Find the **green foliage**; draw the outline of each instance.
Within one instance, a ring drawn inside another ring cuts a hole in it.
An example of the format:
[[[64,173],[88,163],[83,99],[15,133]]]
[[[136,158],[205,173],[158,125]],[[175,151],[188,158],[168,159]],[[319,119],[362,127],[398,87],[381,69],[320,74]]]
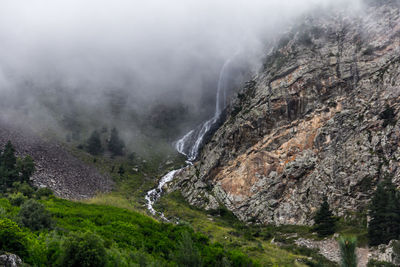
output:
[[[98,155],[102,153],[103,151],[103,149],[101,141],[99,132],[95,130],[96,131],[93,131],[86,143],[86,151],[93,155]]]
[[[45,208],[42,204],[32,199],[30,199],[22,205],[18,215],[22,225],[29,228],[34,231],[41,230],[41,229],[50,228],[52,223],[50,214]]]
[[[69,236],[62,245],[62,249],[64,250],[61,261],[61,266],[70,267],[78,266],[87,267],[102,267],[106,265],[107,260],[107,256],[103,240],[97,235],[93,233],[89,232],[83,233],[74,233]]]
[[[357,267],[357,255],[356,253],[357,241],[355,237],[341,237],[338,242],[339,242],[340,251],[341,255],[341,266],[344,267]]]
[[[20,191],[25,195],[30,196],[29,194],[33,192],[30,183],[30,176],[34,173],[35,169],[33,160],[29,155],[24,158],[17,158],[15,155],[15,149],[9,140],[3,152],[0,151],[0,192],[5,192],[12,187]]]
[[[318,234],[321,237],[329,236],[335,232],[336,224],[336,220],[333,215],[326,198],[325,196],[323,202],[321,206],[317,212],[314,217],[314,229]]]
[[[2,218],[4,219],[0,219],[0,251],[4,251],[14,253],[20,256],[25,256],[27,253],[26,242],[27,244],[26,234],[20,229],[16,223],[6,218]]]
[[[181,234],[181,239],[178,244],[177,251],[173,257],[176,262],[178,266],[187,267],[191,266],[195,267],[199,267],[202,266],[202,263],[199,252],[192,239],[190,234],[186,231]]]
[[[0,158],[0,191],[5,192],[7,188],[11,187],[12,183],[16,181],[18,179],[18,175],[16,167],[16,161],[15,150],[10,141],[6,144],[4,151],[1,153]]]
[[[388,244],[389,240],[397,239],[400,235],[400,198],[398,193],[389,176],[383,182],[378,185],[376,191],[375,191],[371,200],[369,214],[371,218],[368,227],[368,233],[370,245]]]
[[[393,263],[378,261],[374,260],[370,260],[367,265],[367,267],[396,267],[396,265],[392,264]]]
[[[54,196],[54,195],[51,189],[50,189],[46,187],[42,187],[44,188],[39,188],[35,193],[35,198],[38,199],[47,198],[53,196]]]
[[[18,158],[17,161],[17,170],[21,173],[20,177],[20,181],[23,182],[28,183],[29,181],[29,179],[33,174],[35,170],[35,165],[33,160],[29,155],[23,158]]]
[[[123,155],[125,145],[123,141],[119,136],[119,134],[116,128],[113,128],[111,131],[110,139],[108,143],[108,149],[112,154],[114,156],[119,156]]]
[[[10,202],[13,206],[19,206],[23,204],[27,199],[27,197],[25,196],[20,192],[12,194],[8,196],[8,198]]]
[[[13,190],[15,190],[17,192],[21,192],[24,196],[28,197],[32,197],[32,196],[35,191],[31,185],[26,182],[20,183],[21,182],[16,182],[14,183],[13,184]]]

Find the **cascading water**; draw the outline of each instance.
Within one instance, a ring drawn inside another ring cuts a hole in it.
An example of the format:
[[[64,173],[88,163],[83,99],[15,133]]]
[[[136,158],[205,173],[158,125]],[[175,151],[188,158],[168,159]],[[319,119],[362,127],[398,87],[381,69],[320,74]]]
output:
[[[231,63],[231,59],[226,61],[221,70],[218,83],[216,99],[216,107],[214,116],[195,129],[191,130],[175,143],[175,148],[176,150],[187,157],[187,164],[191,165],[193,161],[197,158],[200,147],[202,145],[205,135],[209,132],[211,128],[218,120],[223,110],[226,106],[226,91],[228,87],[228,67]],[[147,209],[154,215],[158,214],[162,220],[168,221],[164,214],[155,210],[153,206],[156,201],[161,197],[162,189],[166,183],[172,181],[175,175],[183,169],[179,169],[177,170],[173,170],[162,177],[157,188],[148,191],[145,198],[147,202]]]
[[[228,59],[224,64],[221,70],[218,83],[216,98],[216,106],[214,116],[195,129],[189,132],[179,140],[176,143],[175,147],[178,152],[184,155],[188,158],[188,161],[193,161],[197,158],[200,147],[202,145],[205,135],[209,132],[211,128],[218,120],[220,116],[222,111],[226,106],[226,93],[228,86],[229,77],[228,76],[228,68],[231,63],[232,59]]]
[[[153,206],[156,201],[160,198],[162,193],[162,189],[165,184],[173,180],[175,174],[181,170],[173,170],[161,178],[158,187],[147,192],[145,199],[146,199],[147,203],[147,209],[154,215],[159,214],[162,219],[166,221],[169,221],[165,218],[164,214],[156,211]]]

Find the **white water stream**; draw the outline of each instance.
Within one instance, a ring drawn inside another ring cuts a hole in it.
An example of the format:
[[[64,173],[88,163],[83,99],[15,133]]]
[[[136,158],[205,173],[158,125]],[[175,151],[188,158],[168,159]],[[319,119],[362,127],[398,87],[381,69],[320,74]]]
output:
[[[216,101],[216,109],[213,117],[205,122],[200,126],[190,131],[174,144],[176,150],[187,157],[187,164],[192,166],[192,163],[197,157],[205,136],[210,130],[213,125],[218,121],[222,111],[226,106],[226,91],[228,88],[229,75],[228,68],[232,60],[228,59],[223,66],[220,73],[217,90]],[[153,206],[156,201],[161,197],[163,188],[165,184],[171,182],[176,174],[182,170],[183,169],[173,170],[162,177],[157,188],[148,191],[145,198],[147,202],[147,209],[154,215],[159,215],[164,221],[168,221],[164,214],[155,210]]]

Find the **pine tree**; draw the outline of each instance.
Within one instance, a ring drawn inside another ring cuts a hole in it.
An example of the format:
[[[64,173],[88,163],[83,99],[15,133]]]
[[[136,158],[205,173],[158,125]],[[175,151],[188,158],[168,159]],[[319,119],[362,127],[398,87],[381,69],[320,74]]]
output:
[[[122,176],[124,175],[125,171],[124,167],[122,166],[124,165],[120,165],[118,172],[119,175]]]
[[[29,155],[24,158],[18,158],[17,163],[17,170],[19,171],[20,175],[20,182],[25,182],[30,183],[30,178],[34,172],[35,170],[35,165],[33,160]]]
[[[335,232],[335,228],[336,220],[333,215],[332,211],[331,211],[326,197],[324,197],[323,202],[321,206],[317,212],[314,217],[314,229],[318,234],[321,237],[329,236]]]
[[[118,156],[123,155],[123,150],[125,146],[124,142],[123,141],[119,136],[119,134],[116,128],[115,127],[111,130],[111,134],[110,139],[108,143],[108,149],[113,155],[114,156]]]
[[[357,241],[355,237],[341,237],[339,240],[339,244],[341,255],[341,267],[357,267],[357,258],[356,249]]]
[[[378,185],[376,190],[373,195],[370,205],[369,215],[371,219],[368,226],[368,233],[370,244],[371,245],[387,244],[391,240],[399,238],[400,234],[400,201],[399,194],[397,191],[390,178],[388,177]]]
[[[13,184],[12,183],[16,181],[18,177],[18,174],[16,169],[16,165],[17,159],[15,155],[15,149],[11,143],[12,142],[8,141],[2,154],[1,155],[0,163],[1,161],[0,170],[0,175],[1,183],[0,181],[1,187],[2,187],[0,191],[4,191],[9,187]]]
[[[15,149],[10,141],[8,141],[5,147],[4,151],[2,155],[2,167],[3,165],[5,169],[11,171],[11,170],[15,170],[16,164],[17,159],[15,155]]]
[[[86,148],[89,153],[93,155],[98,155],[102,153],[103,151],[102,145],[101,142],[100,135],[97,130],[93,131],[87,142]]]

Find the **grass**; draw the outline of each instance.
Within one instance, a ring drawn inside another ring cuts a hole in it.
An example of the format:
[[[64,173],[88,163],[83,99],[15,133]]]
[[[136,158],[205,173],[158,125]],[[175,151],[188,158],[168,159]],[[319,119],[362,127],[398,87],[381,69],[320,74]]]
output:
[[[296,236],[311,239],[320,239],[306,226],[293,226],[289,225],[281,226],[247,226],[237,220],[235,216],[224,208],[210,213],[198,209],[187,204],[178,191],[162,198],[156,205],[156,209],[164,212],[166,216],[176,223],[189,226],[196,232],[206,235],[211,241],[219,243],[229,250],[239,250],[248,255],[255,261],[263,266],[317,266],[320,261],[326,266],[337,266],[319,255],[317,251],[298,247],[293,244]],[[145,159],[139,158],[129,160],[125,157],[114,158],[102,157],[94,157],[79,149],[72,149],[74,154],[86,163],[93,165],[103,173],[110,174],[116,183],[115,191],[99,195],[83,202],[87,204],[96,204],[104,206],[112,206],[149,215],[145,207],[145,193],[157,185],[157,179],[170,170],[183,167],[185,158],[172,151],[165,150],[153,154]],[[121,177],[117,172],[120,165],[127,171]],[[273,238],[277,242],[283,243],[282,248],[270,243]],[[349,230],[344,226],[343,231]],[[166,164],[166,159],[171,162]]]
[[[297,251],[293,246],[283,249],[271,243],[272,238],[287,236],[294,233],[305,236],[312,236],[307,226],[282,226],[278,227],[270,225],[268,226],[247,226],[240,222],[229,212],[224,209],[221,210],[219,216],[213,216],[206,212],[189,206],[179,192],[174,192],[162,198],[156,205],[156,209],[163,211],[168,218],[175,218],[176,221],[185,224],[189,224],[195,231],[203,233],[213,241],[224,244],[226,247],[239,249],[248,255],[263,266],[307,266],[306,263],[311,264],[316,264],[321,261],[327,266],[337,266],[324,259],[315,251],[307,251],[306,257],[298,252],[305,252],[297,248]],[[316,261],[309,260],[309,257],[314,257]],[[288,238],[281,238],[286,240]]]

